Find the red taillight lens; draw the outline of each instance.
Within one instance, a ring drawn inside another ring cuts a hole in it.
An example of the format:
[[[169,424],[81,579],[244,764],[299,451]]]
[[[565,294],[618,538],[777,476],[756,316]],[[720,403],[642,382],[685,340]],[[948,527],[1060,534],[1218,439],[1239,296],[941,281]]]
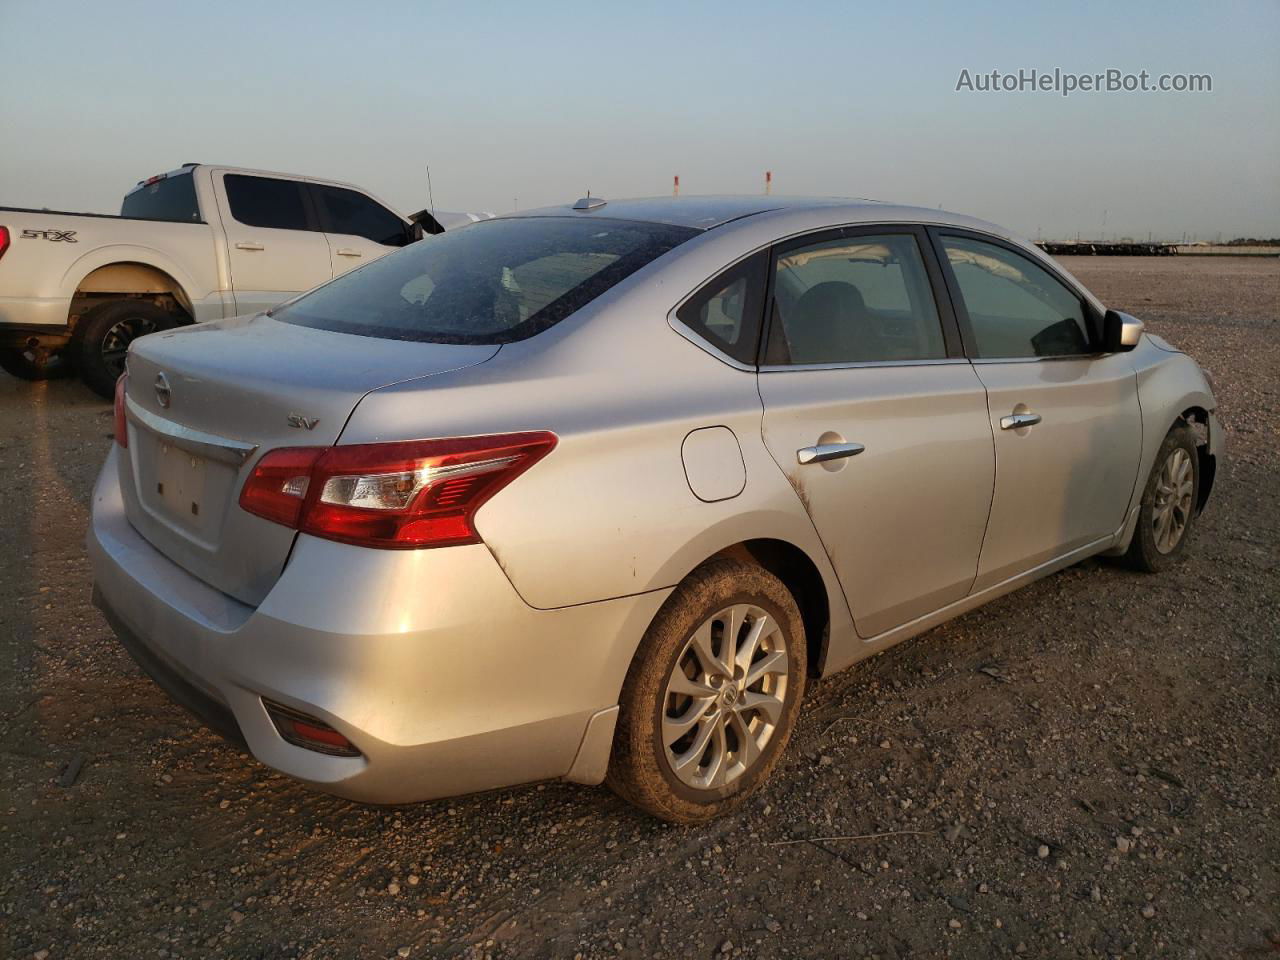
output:
[[[10,234],[8,228],[0,225],[0,257],[2,257],[7,250],[10,244]]]
[[[548,431],[487,436],[317,448],[284,448],[264,454],[243,489],[239,502],[245,510],[319,537],[366,546],[390,548],[426,548],[480,542],[472,520],[480,505],[555,448],[556,436]]]
[[[128,448],[127,423],[125,402],[128,376],[126,372],[119,377],[115,386],[113,406],[114,424],[114,434],[116,442],[123,448]]]
[[[310,487],[312,470],[317,461],[328,448],[316,447],[298,447],[272,450],[261,458],[246,482],[240,497],[240,506],[247,511],[284,525],[296,528]]]

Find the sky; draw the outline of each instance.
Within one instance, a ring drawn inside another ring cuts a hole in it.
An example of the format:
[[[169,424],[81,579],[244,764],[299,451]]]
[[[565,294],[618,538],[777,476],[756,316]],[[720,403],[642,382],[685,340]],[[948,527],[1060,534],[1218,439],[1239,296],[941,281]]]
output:
[[[143,177],[196,161],[283,171],[357,183],[406,213],[428,205],[427,165],[437,209],[502,211],[568,202],[588,192],[603,197],[666,195],[679,174],[682,193],[759,193],[770,169],[775,193],[869,197],[963,212],[1004,224],[1032,238],[1280,237],[1280,2],[894,2],[575,3],[285,2],[228,0],[155,3],[0,0],[0,204],[117,213],[122,194]],[[957,92],[961,75],[1044,71],[1210,74],[1209,92]]]

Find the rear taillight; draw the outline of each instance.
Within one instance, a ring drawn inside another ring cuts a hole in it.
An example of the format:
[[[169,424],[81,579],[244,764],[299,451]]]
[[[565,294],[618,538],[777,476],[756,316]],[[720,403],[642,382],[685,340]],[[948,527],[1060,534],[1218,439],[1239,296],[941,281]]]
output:
[[[125,402],[128,376],[126,372],[119,377],[115,386],[113,407],[114,419],[114,434],[116,442],[123,448],[128,448],[127,423]]]
[[[0,257],[3,257],[10,244],[10,233],[7,227],[0,226]]]
[[[329,447],[284,448],[268,452],[259,460],[240,495],[240,505],[246,511],[319,537],[365,546],[388,548],[427,548],[481,542],[473,522],[480,505],[555,448],[556,436],[546,431],[515,434]]]
[[[280,448],[263,455],[245,484],[240,497],[240,505],[247,511],[284,525],[297,528],[309,486],[313,467],[328,448],[315,447]]]

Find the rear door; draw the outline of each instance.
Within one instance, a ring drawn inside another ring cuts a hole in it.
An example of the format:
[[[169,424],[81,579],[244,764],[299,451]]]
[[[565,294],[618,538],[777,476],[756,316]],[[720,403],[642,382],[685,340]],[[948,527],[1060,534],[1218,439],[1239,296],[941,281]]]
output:
[[[220,203],[237,314],[258,313],[332,278],[328,244],[312,210],[306,185],[296,180],[268,176],[218,172],[215,176]]]
[[[996,486],[975,589],[982,589],[1114,534],[1125,518],[1136,475],[1141,447],[1141,423],[1134,369],[1128,355],[1095,353],[1099,334],[1085,298],[1068,281],[1015,246],[986,235],[939,229],[932,231],[952,291],[963,336],[977,374],[987,389],[996,456]]]
[[[800,238],[777,248],[773,256],[767,345],[758,380],[764,408],[765,445],[804,501],[843,587],[860,636],[870,638],[966,596],[974,580],[993,487],[993,453],[985,390],[962,353],[948,302],[935,296],[942,280],[922,228],[894,225],[832,231]]]
[[[332,274],[336,276],[395,250],[410,242],[409,224],[392,211],[366,195],[350,189],[314,182],[309,185],[328,246]]]

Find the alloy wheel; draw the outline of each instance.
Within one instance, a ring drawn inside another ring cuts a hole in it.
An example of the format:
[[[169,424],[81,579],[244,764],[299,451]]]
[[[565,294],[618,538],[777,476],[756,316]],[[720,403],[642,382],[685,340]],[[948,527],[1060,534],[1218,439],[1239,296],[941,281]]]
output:
[[[110,327],[103,339],[101,347],[101,353],[104,364],[113,376],[117,377],[124,373],[126,357],[129,345],[136,338],[155,331],[157,326],[154,320],[139,317],[121,319]]]
[[[1183,537],[1192,514],[1194,487],[1194,471],[1190,456],[1184,448],[1174,448],[1164,463],[1157,481],[1152,513],[1153,537],[1157,552],[1168,554],[1174,550]]]
[[[785,637],[778,621],[758,606],[741,602],[721,610],[702,623],[688,639],[670,675],[664,692],[661,719],[661,736],[669,768],[682,783],[696,789],[711,789],[731,783],[753,768],[777,729],[787,694],[789,658]]]

